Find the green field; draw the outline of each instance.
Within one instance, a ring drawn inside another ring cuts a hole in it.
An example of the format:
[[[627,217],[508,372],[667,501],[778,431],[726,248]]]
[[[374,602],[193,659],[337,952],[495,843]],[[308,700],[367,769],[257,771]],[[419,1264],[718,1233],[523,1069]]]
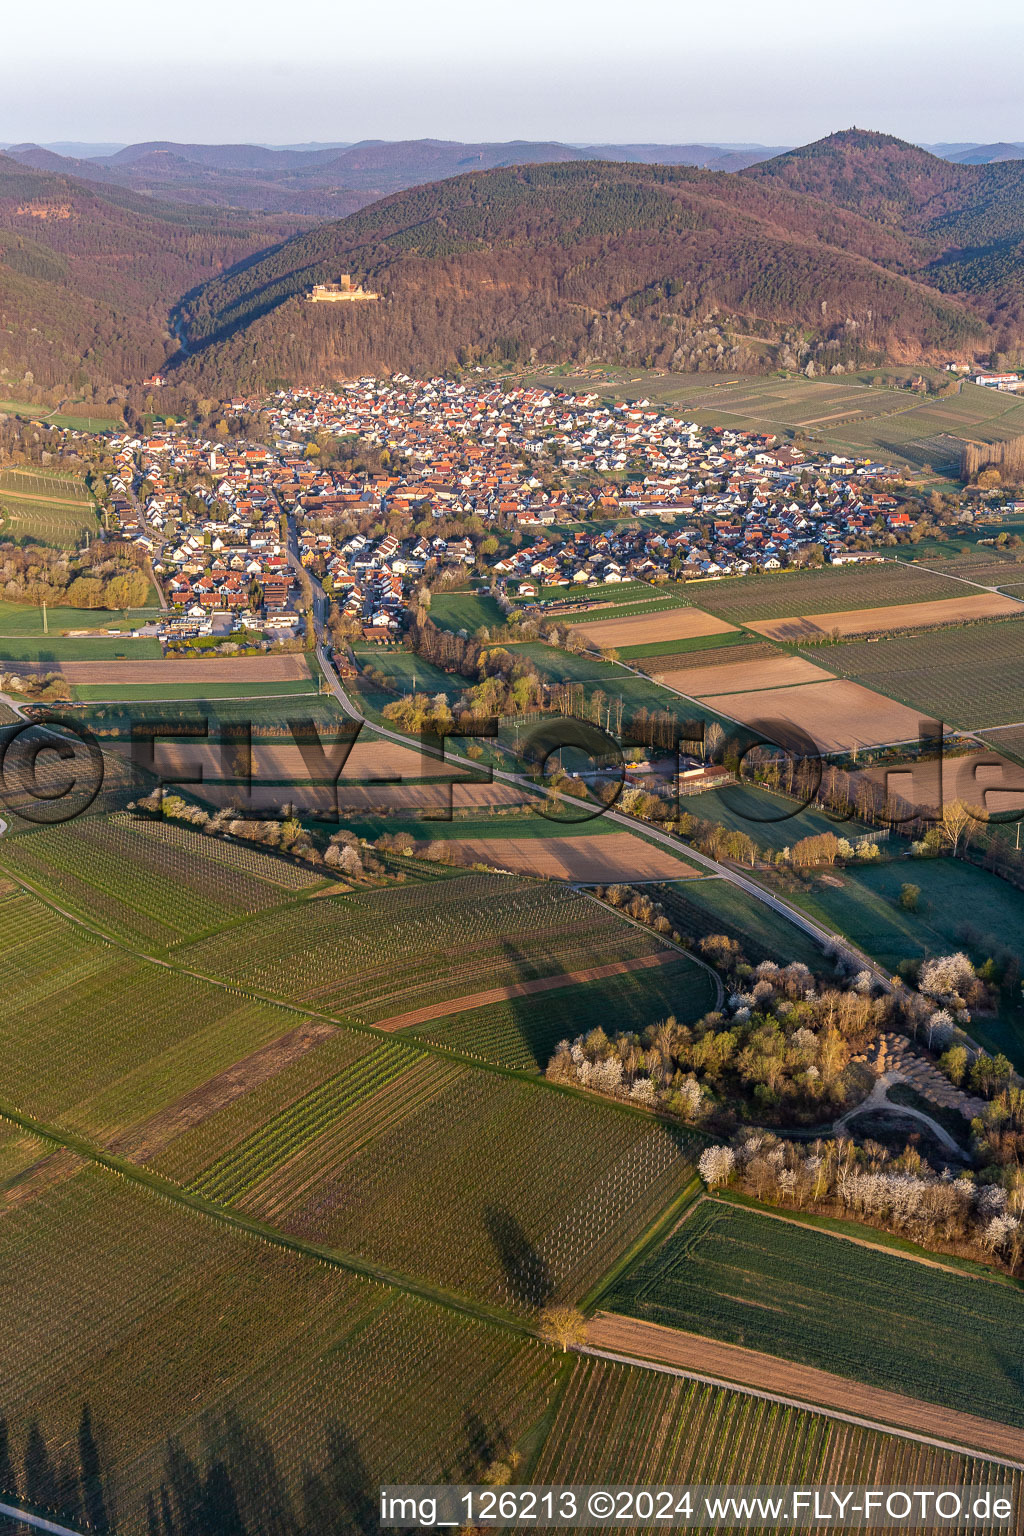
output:
[[[83,702],[106,702],[203,700],[265,698],[288,698],[317,693],[317,683],[311,679],[302,680],[238,683],[195,682],[189,683],[75,685],[72,690],[74,699]]]
[[[812,938],[758,899],[720,878],[670,882],[651,889],[651,894],[662,903],[675,929],[695,942],[708,934],[724,934],[738,941],[749,962],[756,963],[768,958],[784,964],[797,959],[818,972],[829,969],[821,948]]]
[[[653,657],[667,657],[666,667],[671,667],[673,657],[690,652],[719,649],[752,643],[753,637],[743,631],[730,634],[699,636],[667,642],[663,641],[616,648],[620,658],[625,661]]]
[[[501,609],[489,592],[449,592],[433,593],[429,612],[431,620],[440,627],[451,630],[465,630],[471,634],[481,627],[502,627],[506,621]]]
[[[637,674],[620,665],[587,654],[573,654],[540,642],[523,642],[515,644],[515,653],[528,657],[535,663],[542,678],[547,681],[582,683],[586,698],[590,701],[599,690],[614,707],[617,700],[622,700],[624,723],[641,710],[668,712],[681,722],[709,721],[719,717],[699,703],[684,699],[645,676]]]
[[[183,964],[298,1004],[308,1003],[328,1012],[335,1007],[372,1023],[448,998],[471,995],[480,990],[654,952],[659,946],[655,937],[632,927],[586,898],[554,883],[527,882],[511,876],[468,874],[457,879],[323,900],[252,920],[245,929],[246,942],[232,947],[216,937],[178,951]]]
[[[814,1477],[826,1466],[837,1483],[867,1482],[869,1486],[942,1487],[1020,1485],[1021,1475],[966,1454],[952,1453],[855,1424],[675,1376],[597,1359],[578,1359],[531,1477],[550,1483],[596,1483],[606,1486],[767,1485],[814,1486]],[[619,1536],[639,1528],[635,1524],[605,1528]],[[642,1530],[666,1530],[664,1525],[646,1524]]]
[[[899,700],[934,718],[962,729],[976,729],[1024,722],[1024,624],[1013,618],[926,631],[915,635],[899,634],[876,641],[851,641],[807,653],[813,660],[826,660],[828,668]]]
[[[1024,1295],[1016,1287],[958,1274],[719,1201],[705,1200],[652,1255],[624,1275],[602,1301],[610,1310],[725,1340],[993,1420],[1024,1426]]]
[[[612,1032],[642,1030],[673,1015],[681,1023],[693,1023],[714,1006],[715,988],[709,973],[681,955],[679,961],[649,970],[627,973],[460,1013],[416,1027],[408,1033],[478,1059],[521,1070],[544,1070],[559,1040],[576,1036],[598,1026]]]
[[[761,789],[751,784],[735,783],[720,789],[711,789],[693,796],[679,795],[679,810],[702,820],[717,822],[748,834],[760,847],[779,850],[805,837],[827,832],[852,838],[869,829],[857,823],[838,823],[814,805],[803,807],[799,801]]]
[[[128,631],[152,618],[157,611],[154,592],[152,608],[130,610],[126,619],[122,610],[89,610],[65,607],[49,607],[46,617],[47,627],[44,632],[42,608],[36,605],[0,601],[0,642],[23,637],[44,637],[51,641],[59,641],[62,631],[70,629],[95,629]],[[159,642],[135,641],[131,647],[131,654],[142,656],[149,653],[143,648],[155,644],[159,647]],[[76,642],[83,646],[104,643],[86,638]],[[83,660],[93,652],[84,651]]]
[[[68,823],[5,837],[0,844],[0,866],[61,903],[118,940],[158,949],[224,925],[241,916],[275,908],[295,897],[296,874],[287,863],[260,855],[256,850],[215,840],[184,827],[166,829],[159,823],[139,822],[125,812],[106,817],[84,815]],[[302,883],[317,886],[318,880],[302,876]]]
[[[846,869],[834,875],[841,886],[816,881],[810,889],[790,893],[788,899],[828,926],[844,934],[892,972],[904,961],[964,949],[978,965],[991,957],[1024,961],[1024,893],[993,874],[957,859],[900,859]],[[975,1016],[969,1029],[990,1049],[1001,1050],[1024,1067],[1024,1017],[1018,1007],[1003,1007],[1000,1017]],[[898,904],[902,884],[913,883],[922,890],[918,912],[910,913]]]

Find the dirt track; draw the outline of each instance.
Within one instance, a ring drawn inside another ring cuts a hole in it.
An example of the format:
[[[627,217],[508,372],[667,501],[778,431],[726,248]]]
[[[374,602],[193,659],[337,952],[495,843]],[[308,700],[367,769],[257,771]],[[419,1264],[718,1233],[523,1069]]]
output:
[[[632,960],[609,963],[591,968],[486,990],[449,1001],[425,1006],[407,1013],[376,1021],[376,1027],[388,1031],[396,1031],[443,1017],[514,998],[544,992],[637,970],[642,970],[664,965],[681,958],[679,951],[673,949],[639,957]]]
[[[642,1360],[664,1364],[869,1419],[1020,1462],[1024,1461],[1024,1430],[847,1379],[819,1369],[653,1323],[600,1311],[587,1325],[587,1343],[590,1348],[631,1355]]]

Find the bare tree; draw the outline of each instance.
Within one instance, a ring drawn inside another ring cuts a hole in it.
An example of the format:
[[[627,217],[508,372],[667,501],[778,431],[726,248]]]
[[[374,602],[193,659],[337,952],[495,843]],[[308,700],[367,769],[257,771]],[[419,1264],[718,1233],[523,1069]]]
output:
[[[559,1345],[564,1353],[572,1346],[584,1343],[586,1338],[586,1321],[583,1315],[578,1309],[566,1304],[551,1304],[544,1309],[540,1316],[540,1324],[541,1336],[548,1342]]]

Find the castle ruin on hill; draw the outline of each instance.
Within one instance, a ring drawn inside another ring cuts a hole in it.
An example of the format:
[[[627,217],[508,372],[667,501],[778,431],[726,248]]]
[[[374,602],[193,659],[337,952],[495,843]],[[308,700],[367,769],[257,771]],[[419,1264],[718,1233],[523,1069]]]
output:
[[[342,274],[337,284],[327,283],[315,284],[307,300],[312,303],[335,302],[372,301],[380,298],[380,294],[365,289],[360,285],[353,286],[350,274]]]

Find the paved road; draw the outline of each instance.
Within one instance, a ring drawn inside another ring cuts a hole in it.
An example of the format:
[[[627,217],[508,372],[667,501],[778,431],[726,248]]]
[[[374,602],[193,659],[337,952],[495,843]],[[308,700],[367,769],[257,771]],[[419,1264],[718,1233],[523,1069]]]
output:
[[[827,928],[730,866],[723,865],[657,828],[610,808],[603,813],[604,818],[667,848],[677,856],[697,864],[745,892],[803,931],[824,948],[837,946],[855,956],[885,990],[893,991],[892,980],[888,973],[840,934]],[[359,710],[345,691],[324,646],[325,630],[329,601],[318,579],[310,572],[314,597],[313,608],[317,658],[330,688],[344,713],[350,718],[369,726],[376,734],[408,748],[409,736],[385,728],[371,721]],[[494,779],[537,794],[536,784],[528,776],[494,768],[492,772]],[[444,761],[479,775],[479,764],[446,748]],[[299,565],[293,518],[289,520],[289,558],[295,567]],[[558,799],[567,799],[555,792]]]
[[[879,984],[891,992],[893,984],[888,974],[841,935],[820,924],[753,880],[687,845],[683,847],[677,838],[614,809],[603,812],[604,818],[669,849],[676,855],[697,864],[742,890],[783,917],[823,947],[837,946],[856,956]],[[324,624],[328,601],[318,581],[313,577],[316,656],[331,690],[345,715],[370,727],[376,734],[408,748],[409,736],[385,728],[370,720],[359,710],[345,691],[323,644]],[[493,768],[493,778],[537,794],[536,784],[525,775]],[[455,752],[446,750],[445,762],[479,774],[479,765]]]

